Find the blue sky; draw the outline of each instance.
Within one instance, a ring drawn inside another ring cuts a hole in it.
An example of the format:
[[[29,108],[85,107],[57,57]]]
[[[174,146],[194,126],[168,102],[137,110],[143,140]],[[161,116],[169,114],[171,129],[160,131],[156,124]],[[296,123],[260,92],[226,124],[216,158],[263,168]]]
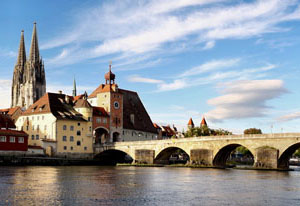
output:
[[[238,133],[249,127],[261,128],[265,133],[276,132],[300,132],[299,79],[300,51],[300,0],[276,0],[244,1],[204,0],[108,1],[75,1],[59,0],[45,1],[31,0],[25,1],[3,0],[0,5],[0,107],[8,107],[10,103],[10,90],[12,76],[20,39],[20,31],[24,29],[26,49],[28,55],[33,25],[33,21],[37,22],[40,52],[45,62],[47,82],[47,91],[56,92],[61,89],[66,93],[71,94],[73,79],[75,75],[79,92],[92,92],[99,84],[104,83],[104,75],[111,60],[118,85],[122,88],[137,91],[141,98],[153,121],[162,124],[174,124],[181,129],[186,127],[189,117],[193,117],[195,124],[199,124],[204,115],[212,128],[223,128]]]

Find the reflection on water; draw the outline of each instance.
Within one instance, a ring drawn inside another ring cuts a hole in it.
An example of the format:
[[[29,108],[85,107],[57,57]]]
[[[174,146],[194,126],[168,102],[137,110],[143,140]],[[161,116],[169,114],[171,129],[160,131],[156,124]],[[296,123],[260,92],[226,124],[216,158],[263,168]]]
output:
[[[300,171],[285,172],[244,170],[237,170],[229,169],[225,170],[209,169],[171,168],[107,167],[84,166],[72,166],[68,167],[0,167],[0,205],[298,205],[300,202]]]

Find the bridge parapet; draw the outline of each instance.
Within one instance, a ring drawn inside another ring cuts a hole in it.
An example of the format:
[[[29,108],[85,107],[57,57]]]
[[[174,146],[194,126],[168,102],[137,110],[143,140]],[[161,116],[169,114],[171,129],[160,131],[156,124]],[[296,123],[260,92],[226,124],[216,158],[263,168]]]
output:
[[[278,133],[274,134],[237,135],[215,136],[206,136],[186,138],[158,140],[122,142],[117,142],[104,145],[95,145],[94,148],[95,155],[106,150],[119,150],[124,152],[131,156],[135,160],[139,161],[152,162],[150,159],[154,157],[154,162],[158,155],[164,152],[169,152],[174,149],[181,149],[190,157],[191,163],[215,166],[221,166],[225,164],[228,156],[230,155],[233,150],[239,146],[244,146],[250,151],[254,158],[254,166],[266,168],[277,168],[279,159],[281,160],[279,165],[285,165],[289,157],[293,152],[296,149],[300,146],[300,133]],[[135,152],[138,151],[147,151],[151,151],[147,156],[145,152]],[[270,150],[271,147],[275,150]],[[284,159],[282,156],[284,153]]]

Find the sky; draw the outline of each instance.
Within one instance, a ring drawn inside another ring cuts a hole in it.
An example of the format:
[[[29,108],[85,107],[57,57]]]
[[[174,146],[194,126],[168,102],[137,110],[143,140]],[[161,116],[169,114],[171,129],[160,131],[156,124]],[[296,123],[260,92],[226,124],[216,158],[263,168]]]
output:
[[[209,127],[226,129],[236,134],[242,133],[244,129],[253,127],[260,128],[265,133],[300,132],[300,92],[299,88],[300,72],[300,0],[181,0],[101,0],[86,0],[55,0],[49,1],[29,0],[25,1],[3,0],[0,4],[0,108],[9,107],[11,98],[11,82],[20,39],[21,30],[24,29],[26,53],[28,57],[33,26],[33,22],[37,22],[40,53],[45,63],[47,92],[56,92],[60,90],[67,94],[72,94],[73,79],[76,79],[78,93],[90,92],[104,82],[104,75],[108,70],[109,61],[112,61],[112,70],[116,75],[116,81],[120,88],[137,91],[153,122],[164,125],[175,125],[181,130],[185,129],[190,116],[198,126],[203,116],[206,118]]]

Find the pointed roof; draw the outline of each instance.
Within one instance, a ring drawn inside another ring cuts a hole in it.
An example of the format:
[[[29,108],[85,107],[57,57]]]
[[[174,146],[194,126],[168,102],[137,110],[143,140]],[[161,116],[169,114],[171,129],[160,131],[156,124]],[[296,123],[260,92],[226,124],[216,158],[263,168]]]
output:
[[[75,104],[74,108],[92,108],[92,107],[89,102],[85,99],[78,99]]]
[[[30,51],[29,57],[29,61],[36,62],[40,61],[39,60],[39,53],[38,40],[36,28],[36,22],[34,22],[34,24],[32,36]]]
[[[207,126],[207,123],[204,117],[203,116],[200,126]]]
[[[194,124],[192,118],[190,118],[188,124],[190,126],[194,126]]]
[[[114,82],[115,78],[115,73],[114,75],[111,71],[111,63],[109,66],[109,73],[108,71],[105,75],[105,79],[110,82],[112,79]]]
[[[75,77],[74,76],[73,85],[73,92],[72,90],[73,94],[73,97],[77,96],[76,83]]]
[[[16,65],[25,65],[26,59],[25,43],[24,40],[24,30],[22,30],[21,33],[21,38],[19,48],[18,56]]]

